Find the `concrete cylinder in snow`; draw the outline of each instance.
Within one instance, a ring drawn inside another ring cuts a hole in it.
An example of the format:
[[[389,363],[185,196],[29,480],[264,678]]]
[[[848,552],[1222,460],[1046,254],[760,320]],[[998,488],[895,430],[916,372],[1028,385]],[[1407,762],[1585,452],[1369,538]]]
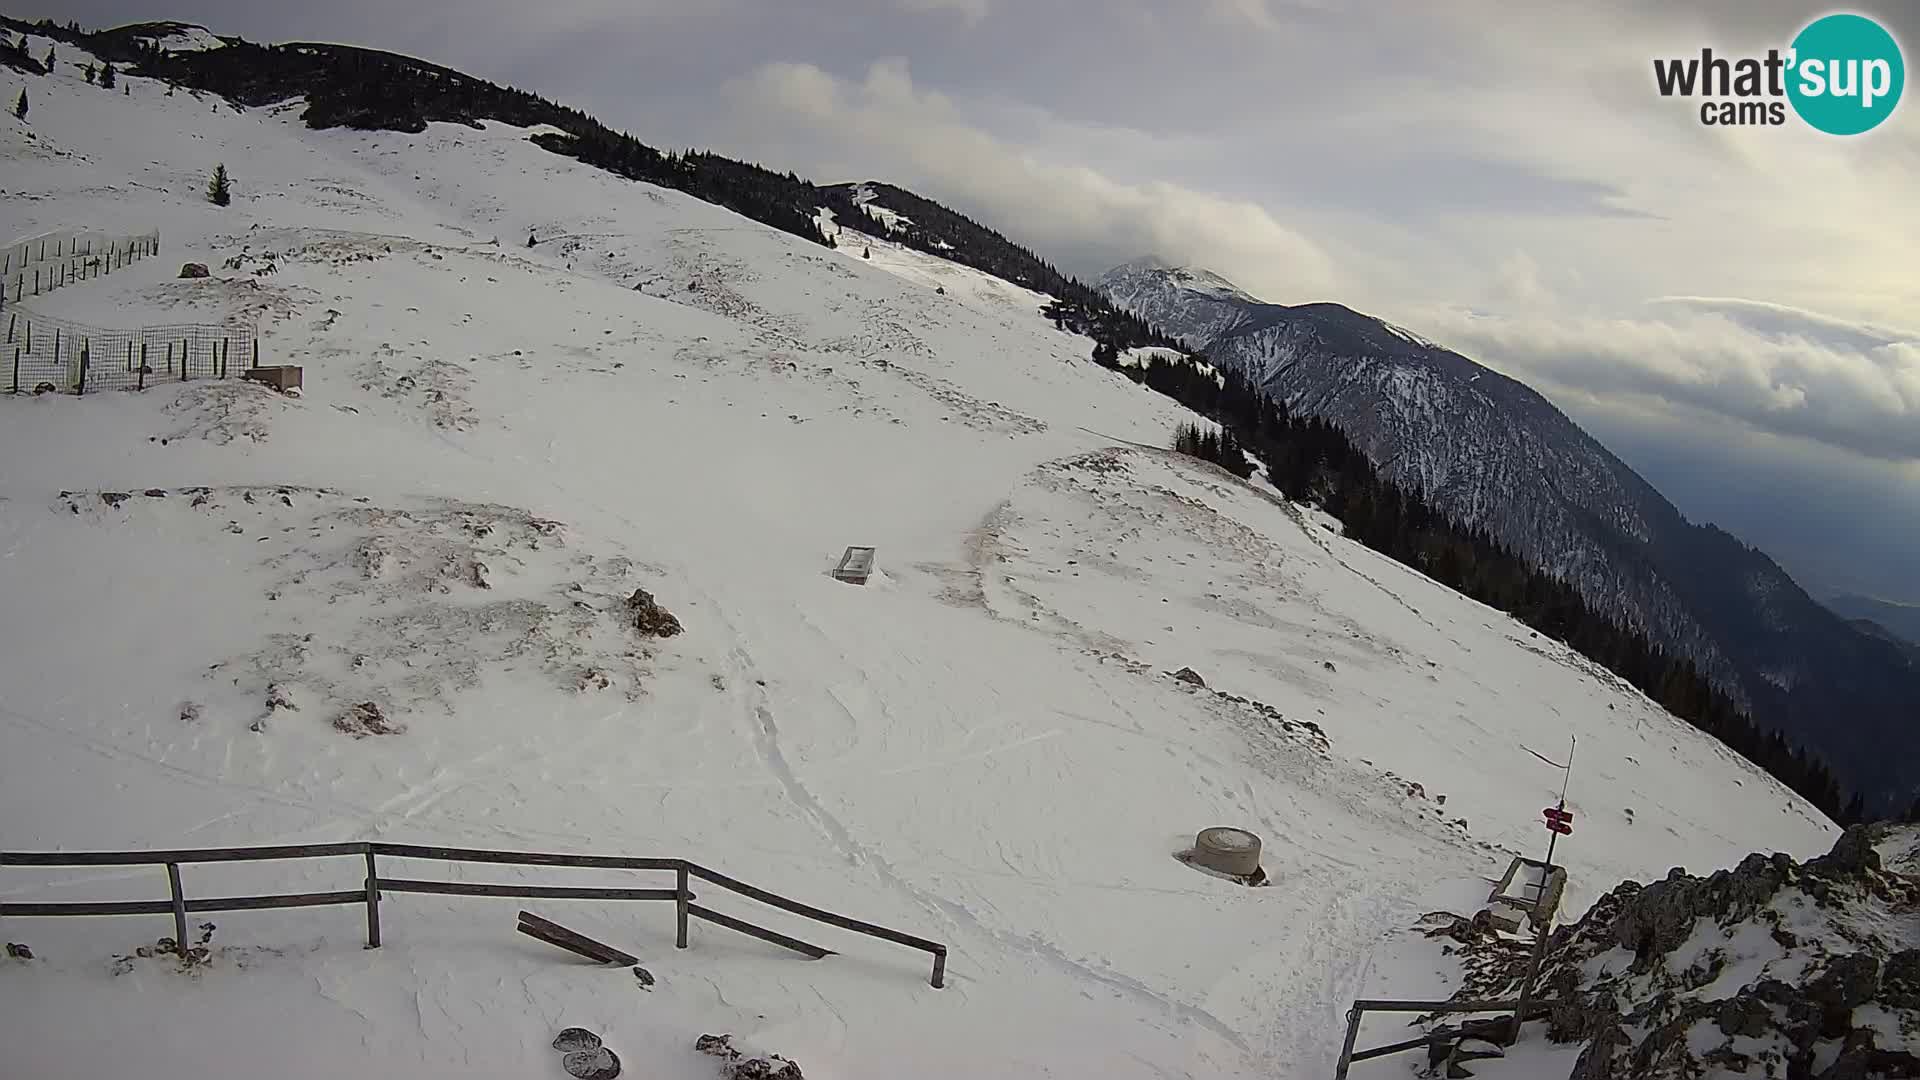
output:
[[[1193,859],[1199,865],[1215,871],[1237,876],[1250,876],[1260,867],[1261,842],[1257,836],[1244,830],[1228,827],[1215,827],[1202,830],[1196,836]]]

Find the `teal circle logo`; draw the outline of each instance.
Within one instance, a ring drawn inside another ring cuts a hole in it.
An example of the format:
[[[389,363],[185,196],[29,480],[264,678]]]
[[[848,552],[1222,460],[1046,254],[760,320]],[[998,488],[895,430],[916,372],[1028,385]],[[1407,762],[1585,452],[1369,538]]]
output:
[[[1895,110],[1904,88],[1904,63],[1899,46],[1890,33],[1873,20],[1860,15],[1843,13],[1824,16],[1807,25],[1793,40],[1787,94],[1796,113],[1813,128],[1832,135],[1856,135],[1880,125]]]

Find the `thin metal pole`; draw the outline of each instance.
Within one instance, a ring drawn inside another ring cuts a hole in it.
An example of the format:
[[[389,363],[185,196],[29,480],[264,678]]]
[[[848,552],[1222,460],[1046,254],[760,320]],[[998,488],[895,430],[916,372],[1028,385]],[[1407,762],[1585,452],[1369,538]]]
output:
[[[177,953],[184,958],[187,950],[187,925],[185,903],[178,863],[168,863],[166,867],[168,873],[176,932],[175,940]]]
[[[947,955],[944,950],[934,954],[934,958],[930,983],[933,988],[943,988]]]
[[[1356,1003],[1348,1011],[1348,1024],[1342,1051],[1336,1065],[1335,1080],[1347,1080],[1350,1064],[1350,1059],[1355,1047],[1362,1015],[1362,1011]]]
[[[1563,786],[1558,803],[1558,809],[1564,810],[1567,790],[1570,783],[1571,767],[1573,762],[1574,752],[1577,747],[1577,737],[1570,735],[1570,744],[1569,759],[1563,771]],[[1551,829],[1549,846],[1545,859],[1546,869],[1549,873],[1553,866],[1552,860],[1559,833],[1558,829]]]
[[[137,390],[144,390],[144,383],[145,377],[149,370],[147,359],[148,345],[143,341],[140,346],[139,353],[139,365],[137,371]]]
[[[687,865],[683,864],[676,868],[676,912],[677,916],[676,947],[680,949],[688,948],[689,903],[690,895]]]
[[[380,948],[381,942],[378,908],[379,894],[377,889],[378,877],[374,851],[369,847],[365,855],[366,868],[367,948]]]

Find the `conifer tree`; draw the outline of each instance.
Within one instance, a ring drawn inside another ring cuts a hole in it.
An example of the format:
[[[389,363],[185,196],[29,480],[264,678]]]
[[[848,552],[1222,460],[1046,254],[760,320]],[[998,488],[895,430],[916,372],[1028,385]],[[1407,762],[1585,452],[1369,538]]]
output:
[[[231,198],[229,177],[223,163],[217,165],[208,186],[207,195],[210,202],[223,207],[229,205]]]
[[[104,89],[110,90],[114,88],[116,83],[116,73],[112,62],[107,62],[101,70],[99,81],[99,86]]]
[[[28,116],[29,106],[27,91],[22,88],[14,106],[14,115],[24,121]]]
[[[90,84],[96,83],[96,70],[93,64],[89,63],[84,70],[85,79]]]

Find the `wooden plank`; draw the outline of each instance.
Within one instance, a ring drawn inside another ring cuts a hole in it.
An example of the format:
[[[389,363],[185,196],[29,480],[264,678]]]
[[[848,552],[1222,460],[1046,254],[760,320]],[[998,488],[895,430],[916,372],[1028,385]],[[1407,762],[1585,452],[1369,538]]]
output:
[[[687,911],[691,915],[736,931],[801,953],[812,959],[820,959],[835,953],[828,950],[695,904],[687,904]]]
[[[1413,1039],[1360,1051],[1353,1052],[1347,1060],[1351,1063],[1358,1063],[1376,1058],[1419,1048],[1436,1042],[1458,1037],[1459,1032],[1447,1032],[1440,1034],[1432,1034]]]
[[[177,909],[170,899],[157,901],[109,902],[0,903],[0,916],[44,917],[113,915],[171,914]],[[225,898],[184,899],[182,909],[187,912],[234,911],[363,903],[365,899],[364,889],[347,892],[337,892]]]
[[[670,901],[678,898],[677,889],[646,889],[583,887],[563,887],[508,885],[379,878],[376,887],[384,891],[456,895],[530,898]]]
[[[165,914],[172,912],[171,900],[134,902],[98,902],[0,903],[0,917],[39,917]]]
[[[518,931],[602,963],[629,966],[638,964],[638,958],[523,910],[519,914]]]
[[[185,910],[191,912],[232,911],[346,905],[358,905],[365,902],[365,889],[356,889],[351,891],[224,898],[192,899],[185,900]]]
[[[61,867],[115,865],[151,865],[313,858],[364,854],[369,847],[364,841],[348,843],[203,849],[101,852],[0,852],[0,866],[50,866]]]
[[[461,861],[516,865],[565,866],[599,868],[677,870],[684,860],[665,858],[641,858],[618,856],[599,856],[471,849],[382,843],[377,842],[370,845],[377,855],[457,862]]]
[[[690,862],[688,871],[705,880],[775,907],[844,929],[877,937],[910,947],[937,954],[944,954],[947,950],[945,945],[866,922],[849,918],[785,898]]]

